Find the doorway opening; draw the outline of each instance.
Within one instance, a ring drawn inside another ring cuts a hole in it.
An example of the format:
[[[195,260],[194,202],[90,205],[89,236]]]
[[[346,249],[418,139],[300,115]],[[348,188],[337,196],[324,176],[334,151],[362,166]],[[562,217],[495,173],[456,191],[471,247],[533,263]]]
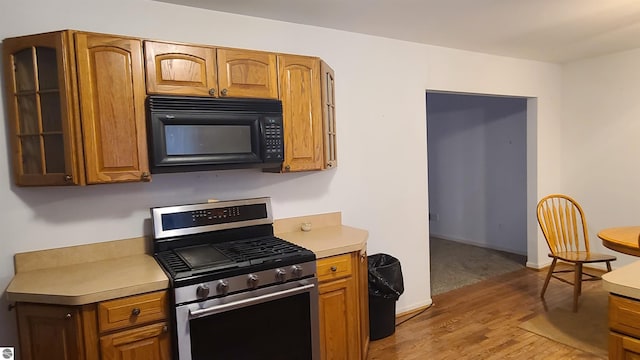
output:
[[[428,91],[426,95],[427,109],[427,132],[431,289],[433,296],[497,275],[525,267],[528,253],[528,202],[530,190],[527,179],[531,168],[528,163],[530,149],[527,147],[530,98],[521,97],[497,96]]]

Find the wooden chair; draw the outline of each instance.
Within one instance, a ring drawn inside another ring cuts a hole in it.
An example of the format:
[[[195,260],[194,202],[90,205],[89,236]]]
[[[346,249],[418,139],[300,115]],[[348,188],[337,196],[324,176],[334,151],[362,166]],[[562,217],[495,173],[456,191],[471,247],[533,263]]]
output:
[[[552,277],[574,286],[573,303],[573,311],[576,312],[578,307],[578,298],[581,293],[581,281],[601,280],[600,276],[583,273],[583,263],[606,263],[607,271],[611,271],[610,261],[615,261],[616,257],[611,255],[594,253],[590,251],[587,224],[582,208],[575,200],[568,196],[560,194],[552,194],[542,198],[537,205],[537,218],[550,250],[549,256],[553,259],[540,295],[543,299],[549,282]],[[573,264],[573,269],[561,270],[554,270],[558,260]],[[574,281],[572,282],[555,275],[557,273],[565,273],[574,271]],[[583,275],[588,276],[583,280]]]

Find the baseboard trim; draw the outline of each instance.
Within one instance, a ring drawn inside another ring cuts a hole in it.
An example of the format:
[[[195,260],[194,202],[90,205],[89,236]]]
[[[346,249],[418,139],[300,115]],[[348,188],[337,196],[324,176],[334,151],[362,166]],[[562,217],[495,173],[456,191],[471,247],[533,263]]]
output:
[[[395,319],[396,317],[396,323],[399,323],[406,319],[407,319],[433,306],[433,302],[432,299],[429,299],[426,304],[425,304],[410,308],[409,310],[405,310],[396,314]]]

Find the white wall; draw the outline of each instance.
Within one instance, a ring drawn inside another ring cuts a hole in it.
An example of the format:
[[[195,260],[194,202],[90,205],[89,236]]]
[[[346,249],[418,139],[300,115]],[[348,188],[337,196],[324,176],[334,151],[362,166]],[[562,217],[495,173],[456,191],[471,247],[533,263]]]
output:
[[[26,0],[0,4],[0,38],[68,28],[157,39],[228,46],[320,56],[336,70],[336,91],[339,168],[330,171],[299,174],[265,174],[250,170],[158,175],[148,184],[97,185],[78,188],[17,188],[12,183],[9,171],[6,127],[0,127],[0,195],[3,250],[0,260],[0,286],[6,287],[13,276],[12,255],[19,252],[128,238],[150,233],[147,223],[151,206],[197,202],[213,197],[221,199],[271,195],[276,218],[342,210],[344,223],[370,230],[369,253],[386,252],[399,258],[403,266],[405,290],[397,305],[399,312],[430,303],[427,203],[425,89],[431,89],[538,97],[538,116],[536,124],[543,150],[558,147],[553,136],[559,125],[560,68],[555,65],[485,55],[331,30],[182,7],[145,0]],[[537,186],[543,190],[555,188],[560,180],[549,176],[558,166],[556,156],[547,157],[542,151],[537,156],[539,160]],[[0,310],[0,345],[17,344],[14,314]],[[5,109],[0,109],[0,122],[4,123]],[[0,308],[7,308],[4,296]],[[534,242],[534,253],[541,246]]]
[[[583,207],[588,221],[592,250],[618,255],[618,261],[611,265],[619,267],[639,259],[605,249],[595,234],[603,228],[636,225],[640,224],[640,103],[640,49],[570,63],[564,67],[563,145],[561,154],[563,167],[561,190],[575,198]]]
[[[427,117],[428,139],[430,234],[437,237],[525,255],[527,251],[526,213],[526,140],[527,98],[493,97],[462,94],[427,93]]]

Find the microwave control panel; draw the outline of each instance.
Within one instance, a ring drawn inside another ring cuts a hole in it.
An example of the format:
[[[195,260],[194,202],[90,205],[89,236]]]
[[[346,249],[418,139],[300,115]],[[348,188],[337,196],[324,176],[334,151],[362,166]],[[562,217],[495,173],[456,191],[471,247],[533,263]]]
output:
[[[284,142],[282,118],[272,118],[268,117],[263,119],[264,139],[264,162],[282,162],[284,158]]]

